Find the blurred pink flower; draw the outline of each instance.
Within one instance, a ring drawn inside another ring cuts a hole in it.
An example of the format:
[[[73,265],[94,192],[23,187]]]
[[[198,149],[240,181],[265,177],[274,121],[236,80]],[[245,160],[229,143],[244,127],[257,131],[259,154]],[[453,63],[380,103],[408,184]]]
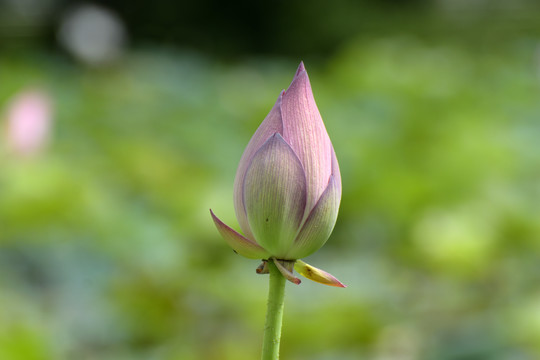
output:
[[[5,138],[8,151],[12,152],[18,155],[27,156],[36,154],[42,151],[45,146],[49,141],[52,123],[52,104],[50,98],[45,92],[38,90],[26,90],[16,95],[9,104],[7,110],[7,120]]]

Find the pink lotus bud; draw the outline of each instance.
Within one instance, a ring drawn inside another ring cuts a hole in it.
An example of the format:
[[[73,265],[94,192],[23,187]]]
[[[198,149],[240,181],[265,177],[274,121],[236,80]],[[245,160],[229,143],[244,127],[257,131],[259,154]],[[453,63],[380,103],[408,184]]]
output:
[[[47,95],[41,91],[34,90],[23,92],[17,95],[12,101],[7,110],[7,117],[6,140],[8,150],[22,156],[33,155],[41,151],[49,139],[52,119],[51,118],[51,103]]]
[[[281,92],[276,103],[255,133],[246,148],[240,162],[235,179],[234,200],[236,214],[244,236],[227,226],[212,213],[215,224],[224,238],[236,252],[250,258],[289,260],[293,261],[312,254],[325,244],[336,222],[341,196],[341,178],[335,153],[314,99],[308,76],[303,64],[301,63],[288,89]],[[290,279],[290,274],[283,274]]]

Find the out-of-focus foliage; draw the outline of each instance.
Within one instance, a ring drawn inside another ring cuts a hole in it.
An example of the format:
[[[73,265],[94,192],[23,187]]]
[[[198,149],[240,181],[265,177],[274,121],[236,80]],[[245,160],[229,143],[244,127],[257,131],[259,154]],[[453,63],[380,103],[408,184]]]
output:
[[[0,106],[5,109],[14,95],[32,86],[44,90],[52,101],[54,122],[49,146],[42,153],[21,157],[1,144],[0,168],[0,360],[93,359],[107,360],[140,359],[257,359],[260,353],[268,278],[254,273],[257,263],[235,255],[216,233],[207,210],[212,206],[230,225],[235,223],[232,201],[232,182],[243,148],[282,90],[287,87],[298,61],[272,58],[253,58],[225,64],[199,54],[148,47],[128,53],[119,64],[99,69],[81,68],[55,55],[38,51],[0,56]],[[330,271],[350,287],[343,289],[326,288],[306,281],[299,286],[288,284],[282,344],[282,358],[299,360],[348,359],[471,359],[526,360],[540,358],[540,62],[535,39],[519,38],[502,42],[497,48],[484,49],[453,42],[422,41],[412,37],[394,35],[352,41],[325,61],[305,59],[318,105],[340,161],[344,190],[340,217],[330,241],[307,261]]]

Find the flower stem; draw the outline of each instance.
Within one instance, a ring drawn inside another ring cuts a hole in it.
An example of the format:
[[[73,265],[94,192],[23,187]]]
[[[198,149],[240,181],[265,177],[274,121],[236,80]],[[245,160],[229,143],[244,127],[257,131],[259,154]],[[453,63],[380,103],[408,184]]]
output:
[[[285,285],[286,279],[280,272],[272,260],[268,261],[268,266],[270,274],[268,299],[266,321],[264,332],[262,355],[262,360],[275,360],[279,359],[279,352],[281,332],[284,305]]]

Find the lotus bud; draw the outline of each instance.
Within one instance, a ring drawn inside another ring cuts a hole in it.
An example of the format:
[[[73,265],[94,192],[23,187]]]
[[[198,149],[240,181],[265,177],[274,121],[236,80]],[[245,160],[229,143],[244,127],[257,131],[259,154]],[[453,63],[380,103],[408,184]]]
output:
[[[341,180],[337,158],[314,99],[308,75],[301,62],[288,89],[281,92],[275,104],[249,142],[239,163],[234,186],[234,202],[236,214],[243,235],[226,225],[210,211],[216,227],[228,244],[239,254],[249,258],[272,259],[285,277],[295,283],[301,282],[291,274],[295,261],[313,253],[323,246],[331,234],[337,218],[341,195]],[[263,263],[257,272],[264,273],[267,265]],[[305,270],[303,275],[311,274]]]

